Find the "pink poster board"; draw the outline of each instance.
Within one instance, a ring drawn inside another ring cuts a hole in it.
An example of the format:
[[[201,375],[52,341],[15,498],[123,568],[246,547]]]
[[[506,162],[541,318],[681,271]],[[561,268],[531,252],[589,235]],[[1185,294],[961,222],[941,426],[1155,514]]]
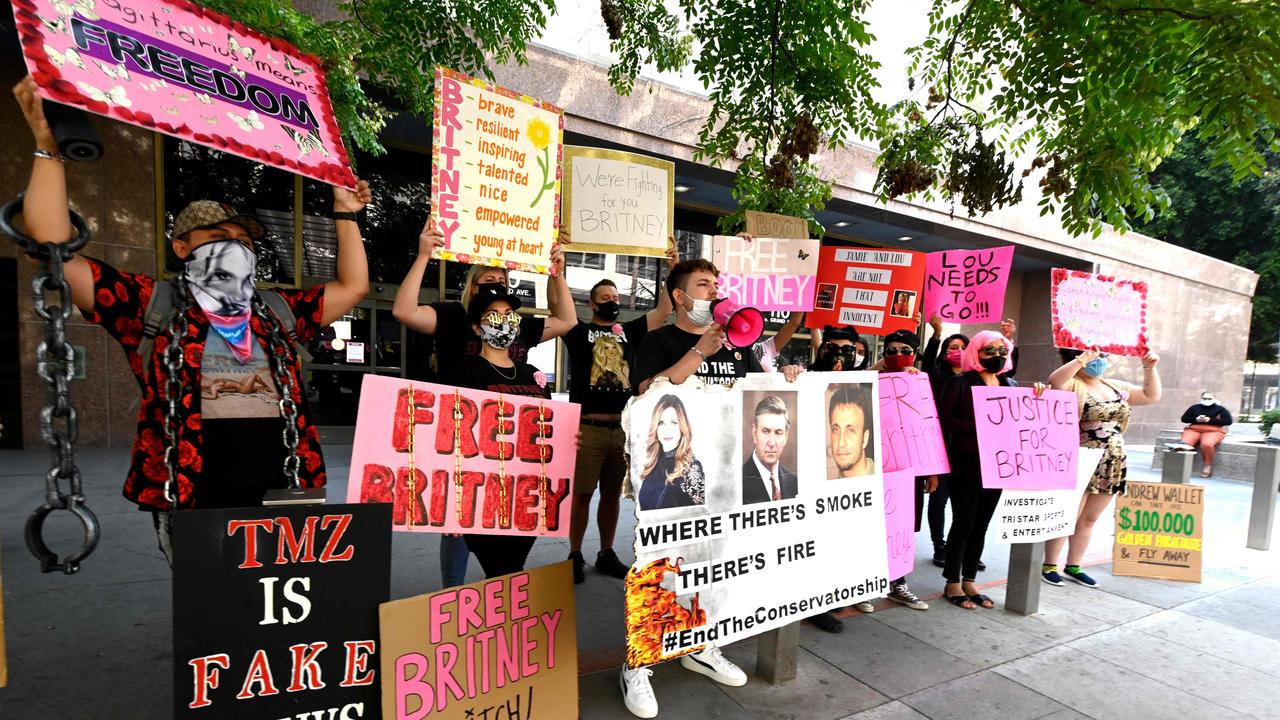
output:
[[[712,250],[712,260],[721,273],[718,278],[721,297],[728,297],[744,307],[751,307],[764,311],[809,311],[813,309],[820,250],[819,240],[756,237],[749,241],[739,236],[714,236]]]
[[[265,36],[221,14],[183,0],[143,0],[127,3],[100,1],[14,0],[14,13],[26,63],[44,98],[287,170],[331,184],[354,189],[356,183],[332,108],[323,69],[316,58],[302,53],[285,41]]]
[[[568,532],[572,480],[576,457],[579,408],[577,404],[367,375],[362,385],[348,485],[348,503],[391,502],[394,531],[515,535],[565,536]]]
[[[1074,488],[1076,481],[1079,441],[1078,401],[1074,392],[1047,390],[1038,399],[1032,388],[1023,387],[979,386],[972,389],[983,486],[990,489],[1048,490]]]
[[[903,578],[914,569],[915,549],[915,474],[908,470],[894,472],[884,472],[883,477],[885,496],[884,500],[888,562],[888,576],[892,579]]]
[[[1051,314],[1055,347],[1063,348],[1086,349],[1095,348],[1111,354],[1140,357],[1149,351],[1149,335],[1147,315],[1147,283],[1116,279],[1112,276],[1097,275],[1085,272],[1055,268],[1052,272]]]
[[[950,469],[931,384],[927,374],[883,373],[879,375],[880,427],[884,471],[912,470],[915,476],[948,473]]]
[[[926,320],[936,314],[946,323],[992,323],[1001,321],[1005,293],[1014,255],[1013,245],[995,248],[972,250],[948,250],[927,254],[924,286],[924,316]]]

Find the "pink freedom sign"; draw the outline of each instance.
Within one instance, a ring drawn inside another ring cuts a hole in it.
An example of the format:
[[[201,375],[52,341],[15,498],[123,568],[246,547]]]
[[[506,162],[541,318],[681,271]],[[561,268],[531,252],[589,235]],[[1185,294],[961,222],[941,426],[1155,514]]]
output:
[[[565,536],[568,532],[572,478],[575,464],[579,405],[520,395],[510,395],[368,375],[363,381],[354,439],[347,499],[350,503],[391,502],[393,530],[416,532]]]
[[[972,387],[983,487],[991,489],[1049,490],[1075,488],[1079,441],[1078,402],[1075,393],[1048,389],[1038,399],[1031,387]]]
[[[904,577],[913,570],[915,554],[915,490],[916,476],[910,469],[894,472],[884,471],[883,478],[885,493],[884,503],[888,560],[888,576],[893,579]]]
[[[987,323],[1000,321],[1014,252],[1013,245],[995,248],[972,250],[949,250],[931,253],[927,255],[924,288],[924,318],[929,319],[936,313],[944,322],[959,323]]]
[[[813,309],[821,242],[812,239],[754,238],[750,241],[738,236],[716,236],[713,241],[712,260],[720,271],[719,288],[722,295],[745,307],[751,307],[764,311],[809,311]]]
[[[27,66],[45,98],[278,167],[331,184],[354,189],[355,181],[332,109],[323,70],[317,60],[281,40],[264,36],[221,14],[183,0],[141,0],[127,4],[108,0],[14,0],[15,19]]]
[[[1116,279],[1112,276],[1097,275],[1086,272],[1056,268],[1052,270],[1051,314],[1055,346],[1061,348],[1090,349],[1095,347],[1110,354],[1140,357],[1148,353],[1147,283]]]
[[[931,384],[927,374],[885,373],[879,375],[880,426],[884,471],[910,470],[917,476],[948,473],[950,469]]]

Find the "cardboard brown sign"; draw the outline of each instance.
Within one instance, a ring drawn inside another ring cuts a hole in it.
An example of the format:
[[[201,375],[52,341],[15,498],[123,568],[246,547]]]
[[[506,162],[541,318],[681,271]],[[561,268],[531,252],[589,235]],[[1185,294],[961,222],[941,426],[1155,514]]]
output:
[[[745,232],[751,236],[774,238],[805,239],[810,238],[808,223],[805,219],[795,217],[748,210],[744,212],[745,218]]]
[[[474,720],[504,718],[554,718],[566,720],[578,719],[578,665],[575,620],[575,603],[570,562],[561,563],[383,604],[380,609],[383,717],[389,720]]]
[[[1113,574],[1119,576],[1133,576],[1201,583],[1203,534],[1204,486],[1194,485],[1135,482],[1129,481],[1126,494],[1116,497],[1115,540],[1113,552]]]

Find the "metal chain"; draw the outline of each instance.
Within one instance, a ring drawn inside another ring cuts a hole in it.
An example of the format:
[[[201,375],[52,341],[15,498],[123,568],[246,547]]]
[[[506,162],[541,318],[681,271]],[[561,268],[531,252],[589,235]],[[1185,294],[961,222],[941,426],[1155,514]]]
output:
[[[24,536],[29,549],[40,562],[43,573],[60,570],[66,574],[78,573],[80,562],[95,549],[100,536],[100,526],[96,517],[86,504],[80,472],[74,458],[74,444],[78,437],[78,417],[70,397],[70,386],[75,374],[75,349],[66,339],[66,322],[72,313],[72,294],[64,272],[64,264],[90,239],[87,227],[81,217],[72,211],[70,218],[77,235],[69,243],[53,244],[41,243],[13,226],[13,219],[22,211],[22,196],[0,209],[0,232],[10,236],[28,256],[39,260],[41,268],[31,285],[34,310],[44,323],[44,336],[36,348],[36,372],[47,388],[47,401],[40,414],[40,435],[50,448],[53,463],[45,476],[45,502],[28,517]],[[83,526],[84,535],[80,549],[60,560],[43,540],[43,525],[49,514],[58,509],[73,513]],[[69,492],[61,490],[64,482]]]
[[[293,398],[295,387],[289,368],[293,365],[293,348],[278,319],[265,304],[260,295],[255,294],[252,301],[255,314],[261,318],[267,330],[269,359],[277,384],[280,395],[279,408],[285,424],[282,433],[282,442],[287,452],[283,465],[283,472],[292,490],[300,487],[299,475],[300,461],[297,451],[300,438],[297,425],[298,407]]]

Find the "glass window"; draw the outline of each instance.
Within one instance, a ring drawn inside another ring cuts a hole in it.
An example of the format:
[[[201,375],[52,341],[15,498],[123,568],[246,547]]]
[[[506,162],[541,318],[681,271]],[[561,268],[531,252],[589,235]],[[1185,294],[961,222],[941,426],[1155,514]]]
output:
[[[176,217],[187,204],[196,200],[212,200],[228,204],[238,211],[257,215],[266,227],[269,236],[254,249],[257,259],[257,278],[259,282],[295,285],[293,210],[296,177],[289,172],[164,135],[162,139],[165,237],[169,238]],[[182,267],[167,239],[164,243],[165,269],[171,272]]]
[[[307,389],[309,402],[317,425],[354,425],[356,417],[361,386],[365,373],[311,368],[307,373]]]
[[[366,307],[357,306],[341,318],[322,330],[317,338],[307,347],[312,356],[311,365],[316,366],[326,365],[365,368],[371,366],[372,342],[371,310]]]
[[[379,369],[388,369],[399,370],[402,365],[402,356],[404,326],[394,318],[389,308],[375,308],[374,312],[376,333],[376,351],[374,357],[374,362]]]
[[[567,267],[577,267],[600,270],[605,269],[605,254],[592,252],[565,252],[565,263]]]

